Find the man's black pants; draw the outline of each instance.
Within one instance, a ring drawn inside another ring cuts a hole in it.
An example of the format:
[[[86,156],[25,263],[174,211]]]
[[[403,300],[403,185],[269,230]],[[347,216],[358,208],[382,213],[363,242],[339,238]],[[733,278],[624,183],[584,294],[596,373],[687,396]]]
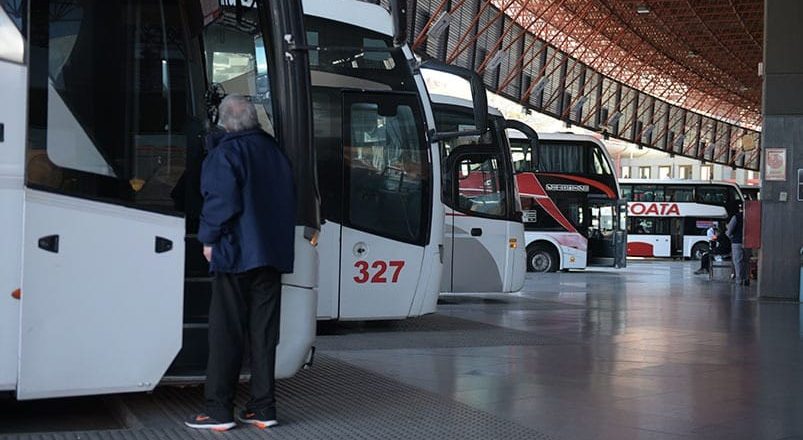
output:
[[[238,274],[228,273],[216,273],[212,285],[212,295],[209,314],[209,353],[205,394],[207,415],[223,422],[231,421],[233,416],[233,402],[239,378],[245,345],[250,339],[250,389],[251,397],[246,407],[247,412],[255,412],[262,420],[275,418],[275,362],[280,324],[281,274],[271,267],[262,267]]]

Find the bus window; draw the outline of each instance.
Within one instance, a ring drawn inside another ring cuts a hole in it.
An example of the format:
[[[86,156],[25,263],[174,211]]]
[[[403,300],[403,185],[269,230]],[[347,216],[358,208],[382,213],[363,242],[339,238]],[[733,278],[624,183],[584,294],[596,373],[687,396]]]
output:
[[[597,175],[612,175],[612,172],[607,161],[599,148],[594,148],[593,153],[593,162],[594,170]]]
[[[724,206],[728,203],[728,192],[726,187],[722,186],[710,186],[698,186],[696,193],[696,201],[703,203],[707,203],[718,204]]]
[[[633,187],[630,185],[620,185],[620,189],[622,193],[622,198],[627,201],[633,201]]]
[[[642,217],[628,217],[628,234],[647,235],[670,235],[670,219],[664,218]]]
[[[502,217],[506,215],[506,204],[504,188],[499,169],[499,165],[496,157],[478,156],[468,156],[460,159],[457,168],[458,175],[457,206],[459,210],[482,214],[487,216]]]
[[[676,186],[674,187],[667,187],[665,191],[666,202],[694,202],[694,188],[691,186]]]
[[[591,225],[588,234],[589,238],[609,238],[612,234],[614,230],[614,218],[615,214],[613,205],[602,205],[600,206],[591,206]]]
[[[27,154],[27,184],[70,194],[159,211],[173,212],[181,210],[182,201],[173,199],[173,191],[185,169],[187,137],[185,123],[188,106],[186,49],[183,44],[180,15],[177,7],[159,3],[126,2],[124,7],[116,2],[77,1],[67,3],[52,1],[30,12],[44,27],[36,34],[44,37],[31,42],[31,64],[47,68],[31,70],[29,112],[29,142]]]
[[[633,201],[644,202],[664,202],[664,187],[659,185],[634,185],[633,189],[632,198]]]
[[[509,140],[511,147],[511,157],[515,173],[522,172],[532,171],[532,164],[531,159],[532,155],[529,149],[530,145],[530,141],[526,139],[511,139]]]
[[[411,102],[416,98],[402,99],[397,95],[374,102],[355,102],[347,107],[348,123],[350,139],[345,140],[345,156],[348,175],[346,179],[349,197],[347,206],[348,224],[357,228],[375,232],[387,237],[414,243],[423,242],[426,235],[424,215],[429,202],[425,196],[429,183],[427,147],[417,128],[423,125],[416,107]]]
[[[550,142],[540,141],[538,149],[538,165],[539,171],[546,172],[589,174],[588,169],[587,159],[588,148],[581,144],[561,142]]]
[[[238,23],[221,20],[205,29],[204,38],[206,57],[207,75],[211,82],[220,84],[227,94],[239,94],[247,97],[255,104],[260,125],[266,131],[272,135],[274,134],[271,100],[267,70],[267,62],[264,44],[259,30],[257,12],[256,8],[244,8]]]

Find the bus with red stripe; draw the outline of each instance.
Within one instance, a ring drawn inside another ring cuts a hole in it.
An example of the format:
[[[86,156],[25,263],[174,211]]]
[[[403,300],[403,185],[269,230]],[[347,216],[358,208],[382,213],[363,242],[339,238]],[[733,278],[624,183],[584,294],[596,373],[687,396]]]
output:
[[[743,202],[744,196],[739,186],[734,183],[722,181],[701,181],[674,179],[620,179],[622,194],[628,205],[627,235],[627,255],[633,257],[666,257],[698,259],[709,249],[709,239],[706,234],[709,227],[715,226],[719,232],[724,232],[726,222],[737,210],[738,205]]]
[[[528,126],[518,121],[508,121],[508,133],[524,217],[528,271],[553,272],[558,270],[583,269],[589,266],[622,268],[626,266],[626,204],[620,197],[620,192],[610,157],[601,141],[592,136],[567,133],[537,133]]]

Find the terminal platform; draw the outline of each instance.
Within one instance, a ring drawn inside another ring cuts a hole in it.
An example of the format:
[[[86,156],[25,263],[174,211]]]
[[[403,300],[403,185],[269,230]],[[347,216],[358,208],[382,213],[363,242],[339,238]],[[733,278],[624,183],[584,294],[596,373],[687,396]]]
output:
[[[797,302],[756,301],[754,287],[734,286],[724,275],[710,281],[706,275],[693,275],[697,262],[635,260],[624,270],[592,270],[571,273],[529,274],[524,292],[518,295],[443,295],[437,314],[398,322],[320,323],[314,367],[278,384],[279,426],[263,431],[245,426],[223,434],[196,431],[183,427],[182,421],[202,407],[202,387],[158,387],[153,393],[23,402],[0,398],[0,439],[128,439],[239,438],[312,439],[318,438],[411,439],[803,439],[802,311]]]

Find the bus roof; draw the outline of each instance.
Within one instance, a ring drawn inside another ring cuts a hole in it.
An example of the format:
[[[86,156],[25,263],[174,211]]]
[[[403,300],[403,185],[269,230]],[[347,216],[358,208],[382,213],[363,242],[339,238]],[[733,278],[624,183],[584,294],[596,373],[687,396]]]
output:
[[[702,180],[676,179],[638,179],[634,178],[630,179],[619,178],[619,184],[646,184],[679,185],[724,185],[739,188],[739,185],[732,182],[724,181]]]
[[[389,12],[381,6],[365,2],[361,2],[352,0],[303,0],[303,8],[304,14],[336,21],[357,26],[389,36],[393,36],[393,25]]]
[[[445,95],[435,94],[431,94],[430,96],[432,103],[436,104],[457,106],[465,108],[472,109],[473,105],[472,101],[461,98],[454,97]],[[488,111],[489,115],[500,117],[504,117],[498,109],[494,107],[489,106]]]

